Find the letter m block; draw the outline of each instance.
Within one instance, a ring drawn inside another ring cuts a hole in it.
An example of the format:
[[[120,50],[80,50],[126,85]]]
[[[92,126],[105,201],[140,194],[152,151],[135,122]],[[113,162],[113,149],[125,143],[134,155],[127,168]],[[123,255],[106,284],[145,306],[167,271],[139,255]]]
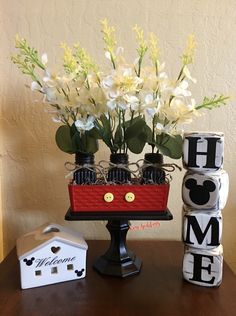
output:
[[[184,215],[183,224],[183,240],[186,245],[191,247],[203,249],[208,250],[219,246],[221,241],[222,233],[222,216],[220,211],[216,212],[211,212],[189,211]]]
[[[224,137],[222,133],[201,133],[196,132],[192,133],[187,133],[184,135],[183,148],[183,164],[186,169],[198,172],[213,172],[222,168],[223,166],[224,142]]]

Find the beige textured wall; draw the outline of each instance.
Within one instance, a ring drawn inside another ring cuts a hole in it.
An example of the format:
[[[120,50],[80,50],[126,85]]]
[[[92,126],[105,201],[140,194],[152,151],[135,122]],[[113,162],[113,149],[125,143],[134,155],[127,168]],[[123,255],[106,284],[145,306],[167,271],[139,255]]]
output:
[[[159,37],[163,58],[166,62],[168,71],[174,75],[179,68],[179,57],[185,44],[186,36],[190,33],[195,33],[198,44],[198,48],[193,73],[198,80],[198,84],[192,88],[196,98],[199,102],[204,95],[211,95],[217,92],[223,92],[234,97],[236,84],[236,2],[232,0],[164,0],[36,0],[1,0],[1,55],[0,59],[1,137],[2,142],[1,151],[3,238],[4,255],[15,245],[15,239],[20,235],[47,221],[53,221],[73,227],[82,232],[86,238],[107,238],[107,233],[103,222],[64,222],[64,215],[69,204],[63,162],[74,159],[59,151],[54,142],[54,132],[57,127],[43,110],[42,104],[34,103],[35,97],[25,86],[26,80],[11,63],[9,57],[14,50],[13,38],[17,32],[24,37],[42,53],[46,51],[52,64],[58,57],[60,52],[58,45],[61,41],[71,44],[79,40],[99,62],[104,62],[99,20],[107,16],[118,31],[118,39],[132,61],[135,55],[135,45],[131,27],[137,23],[146,31],[155,31]],[[235,172],[236,150],[236,133],[235,124],[236,110],[233,97],[232,104],[209,113],[196,121],[187,129],[200,130],[221,131],[225,133],[226,142],[225,151],[225,168],[230,176],[230,192],[227,207],[223,210],[224,220],[223,242],[226,260],[236,270],[236,236],[235,232],[236,220],[235,210],[236,200],[236,179]],[[129,238],[152,238],[181,239],[181,183],[184,172],[176,172],[172,183],[169,206],[174,215],[174,221],[161,223],[161,227],[129,232]],[[97,156],[97,161],[108,152],[104,148]],[[1,219],[0,221],[0,246],[1,244]]]

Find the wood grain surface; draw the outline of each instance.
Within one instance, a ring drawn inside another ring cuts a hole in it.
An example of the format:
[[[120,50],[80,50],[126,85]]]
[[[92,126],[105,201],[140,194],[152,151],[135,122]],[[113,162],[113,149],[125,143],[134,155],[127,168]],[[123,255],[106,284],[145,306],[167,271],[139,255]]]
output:
[[[128,241],[128,246],[144,261],[140,274],[123,279],[119,278],[102,276],[92,269],[92,265],[95,259],[106,251],[109,241],[88,241],[87,275],[84,279],[31,289],[21,290],[20,285],[19,267],[16,255],[15,248],[0,265],[0,315],[9,316],[14,315],[35,316],[42,315],[47,316],[51,315],[101,316],[99,315],[126,316],[138,315],[153,316],[157,315],[166,316],[184,315],[211,316],[231,316],[236,315],[236,277],[226,264],[224,264],[223,282],[219,288],[209,288],[192,285],[182,280],[183,243],[175,241]]]

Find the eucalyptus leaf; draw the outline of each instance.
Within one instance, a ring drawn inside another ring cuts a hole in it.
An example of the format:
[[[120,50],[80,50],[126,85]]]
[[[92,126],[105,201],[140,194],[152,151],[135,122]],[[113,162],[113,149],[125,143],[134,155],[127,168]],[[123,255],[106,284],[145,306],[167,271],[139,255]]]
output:
[[[105,115],[101,115],[100,120],[102,127],[100,127],[100,124],[97,124],[96,126],[99,132],[101,138],[107,146],[111,149],[112,149],[112,141],[111,143],[112,136],[111,125],[109,120]]]
[[[142,121],[144,119],[143,116],[139,115],[140,116],[137,116],[129,120],[125,121],[124,126],[125,124],[125,128],[126,128],[135,123],[141,119]]]
[[[110,121],[104,114],[100,116],[100,120],[102,124],[104,130],[106,134],[111,136],[111,126]]]
[[[96,127],[92,128],[91,130],[87,131],[87,135],[92,138],[97,139],[101,139],[101,135],[99,131]]]
[[[178,159],[181,158],[182,154],[182,139],[181,135],[179,135],[171,136],[166,134],[162,134],[157,140],[156,145],[157,147],[163,155],[167,156],[174,159]]]
[[[75,132],[72,138],[72,143],[74,147],[75,149],[76,147],[76,152],[79,152],[86,153],[86,149],[85,144],[79,132],[77,130],[76,134]]]
[[[146,136],[145,132],[140,132],[136,137],[128,138],[126,142],[129,150],[134,153],[137,154],[141,153],[146,143],[147,139],[147,134]]]
[[[122,129],[120,125],[118,125],[114,136],[114,144],[116,147],[121,148],[124,142]]]
[[[97,152],[99,147],[98,144],[98,140],[96,138],[92,137],[91,137],[88,135],[87,134],[86,141],[86,152],[89,153],[93,154]]]
[[[73,145],[71,137],[70,128],[68,125],[62,125],[57,129],[55,137],[56,143],[60,150],[61,150],[64,152],[71,154],[75,153],[76,151],[75,147]]]
[[[138,119],[134,122],[128,127],[127,128],[125,134],[125,140],[127,140],[131,138],[136,137],[139,133],[143,132],[143,129],[146,124],[145,120],[143,118],[139,117],[139,119]]]
[[[153,140],[153,136],[152,129],[147,125],[145,125],[143,129],[144,133],[146,134],[147,140],[146,140],[149,145],[156,145],[155,140]]]
[[[75,123],[73,123],[70,128],[70,132],[71,138],[72,138],[74,134],[78,131],[75,125]]]
[[[81,135],[78,131],[73,135],[72,140],[73,146],[76,148],[76,152],[89,153],[94,154],[98,149],[98,143],[97,139],[94,138],[89,135],[89,131],[86,131],[82,134]]]

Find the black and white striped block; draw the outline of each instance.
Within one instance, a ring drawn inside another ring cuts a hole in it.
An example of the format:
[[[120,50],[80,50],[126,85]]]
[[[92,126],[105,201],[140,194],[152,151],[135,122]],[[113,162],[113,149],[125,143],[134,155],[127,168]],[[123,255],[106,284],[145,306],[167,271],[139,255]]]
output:
[[[223,259],[223,248],[221,244],[219,247],[209,250],[197,249],[189,247],[186,247],[183,262],[183,278],[189,282],[197,285],[211,287],[215,287],[220,285],[222,281]]]
[[[227,173],[225,170],[221,170],[213,173],[208,173],[202,174],[190,171],[186,172],[183,180],[182,191],[182,197],[184,204],[191,208],[198,210],[222,210],[225,206],[227,201],[229,188],[229,178]]]
[[[192,132],[190,133],[185,133],[183,143],[183,165],[186,169],[198,172],[213,172],[218,170],[223,167],[224,143],[224,137],[223,133],[199,132]]]

